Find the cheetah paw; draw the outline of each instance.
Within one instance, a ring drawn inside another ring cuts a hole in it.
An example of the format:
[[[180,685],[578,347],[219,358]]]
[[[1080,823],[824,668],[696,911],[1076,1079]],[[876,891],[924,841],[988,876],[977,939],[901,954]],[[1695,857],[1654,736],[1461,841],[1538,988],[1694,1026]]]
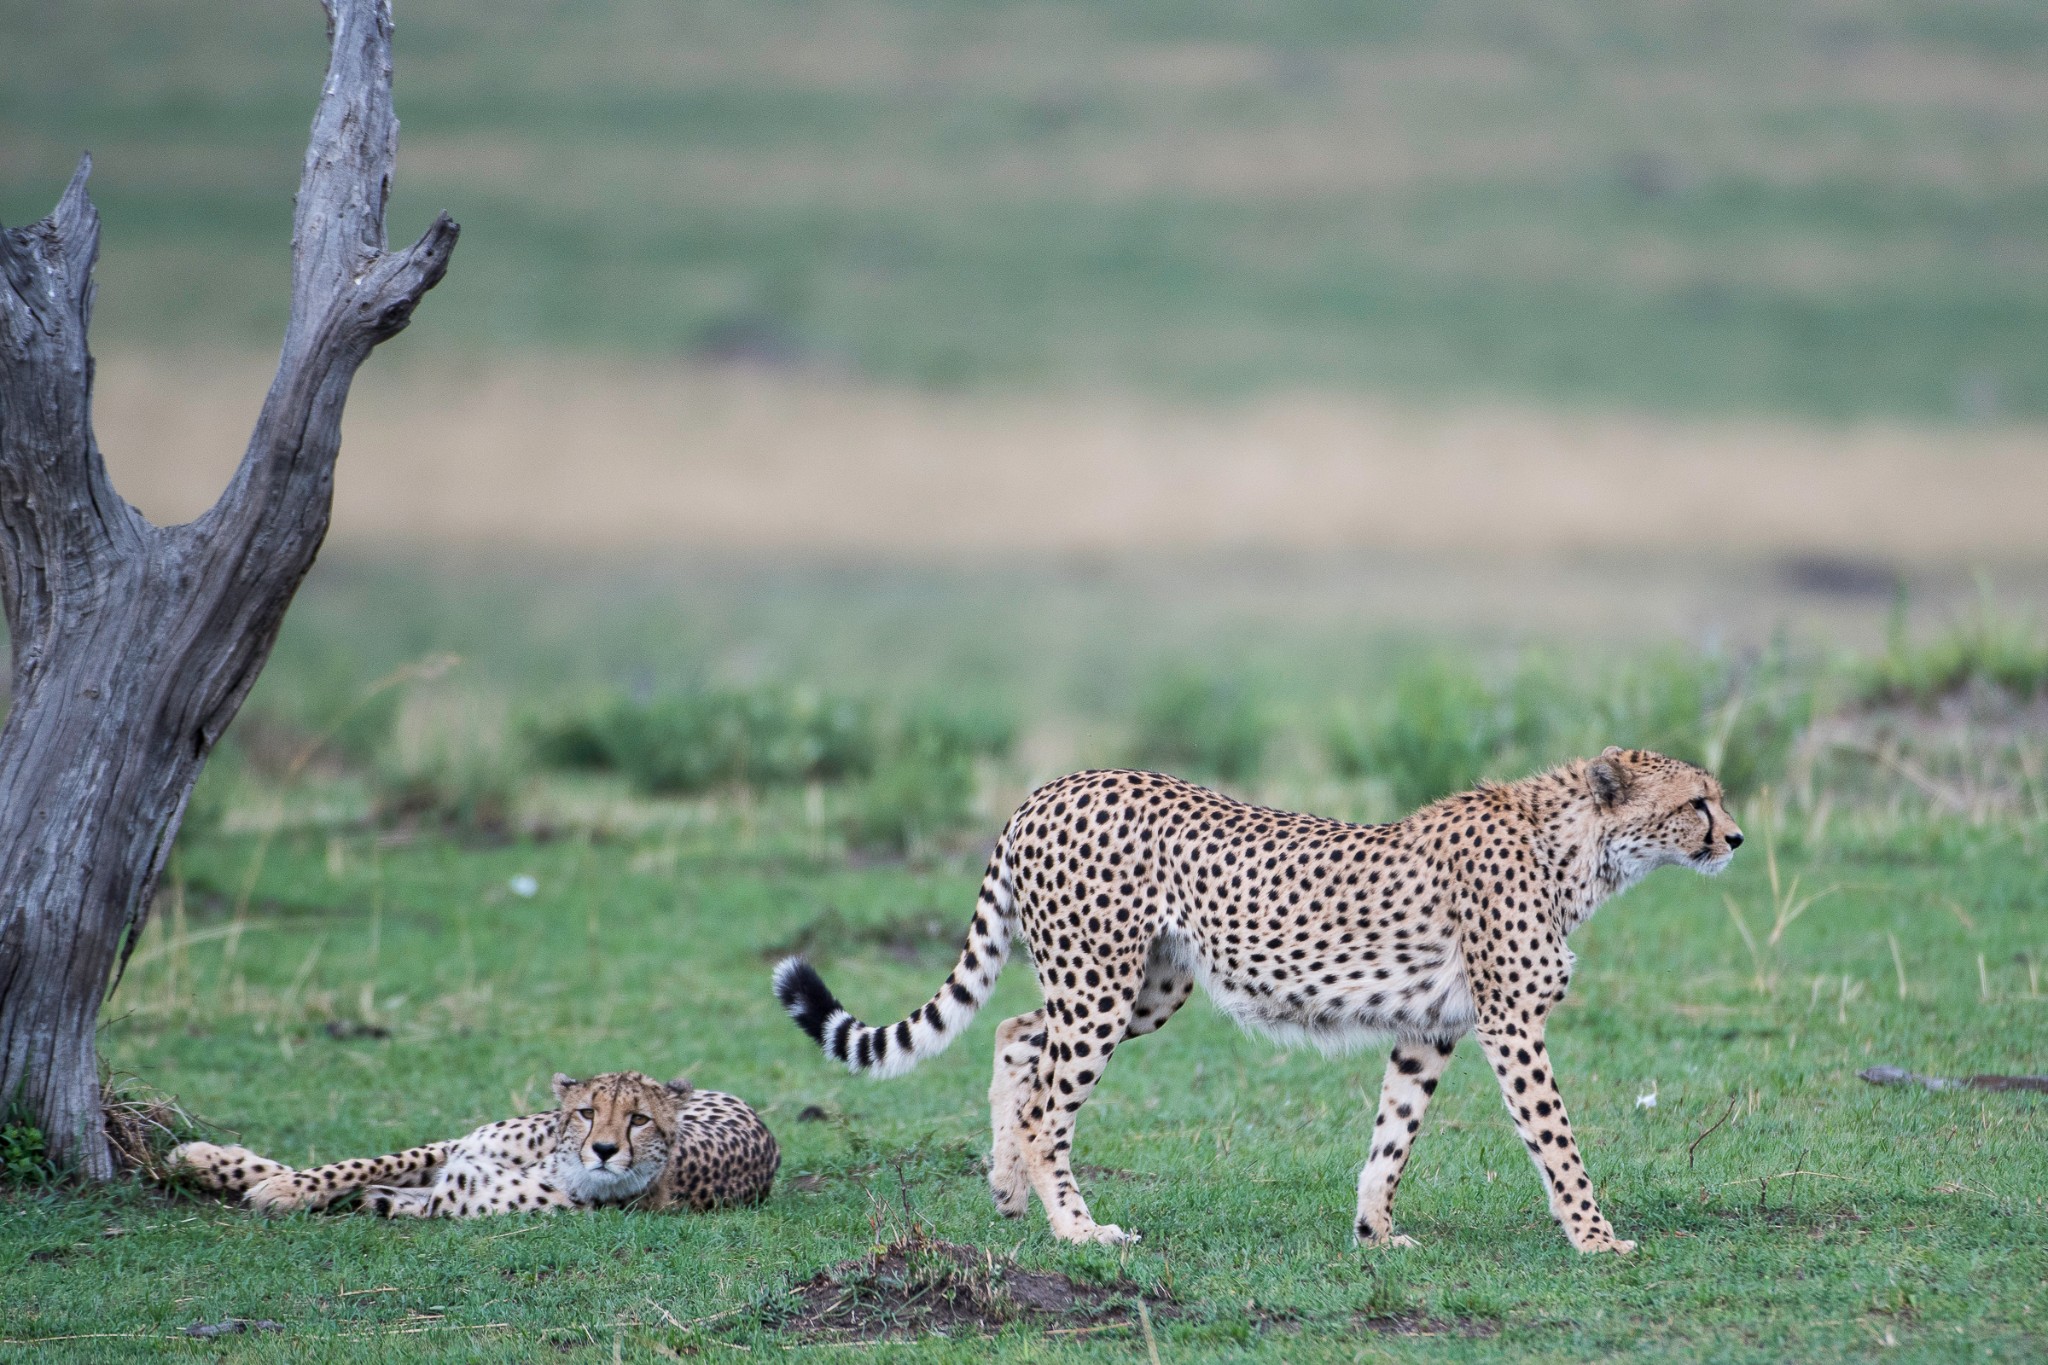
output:
[[[243,1196],[243,1202],[247,1207],[268,1214],[283,1214],[310,1207],[312,1202],[307,1191],[294,1183],[292,1173],[287,1172],[265,1179],[252,1186]]]
[[[1638,1244],[1633,1240],[1609,1238],[1603,1241],[1589,1242],[1576,1247],[1583,1254],[1593,1254],[1608,1252],[1625,1255],[1633,1252]]]
[[[167,1166],[186,1175],[203,1188],[218,1190],[223,1187],[222,1172],[247,1160],[261,1159],[248,1149],[237,1146],[224,1146],[202,1141],[182,1143],[173,1148],[167,1158]]]
[[[1135,1232],[1127,1232],[1119,1226],[1111,1224],[1092,1224],[1078,1229],[1063,1238],[1078,1244],[1115,1245],[1130,1245],[1140,1241],[1142,1234]]]
[[[1360,1246],[1372,1248],[1407,1248],[1419,1245],[1415,1239],[1406,1235],[1389,1233],[1384,1235],[1361,1235],[1356,1239]]]

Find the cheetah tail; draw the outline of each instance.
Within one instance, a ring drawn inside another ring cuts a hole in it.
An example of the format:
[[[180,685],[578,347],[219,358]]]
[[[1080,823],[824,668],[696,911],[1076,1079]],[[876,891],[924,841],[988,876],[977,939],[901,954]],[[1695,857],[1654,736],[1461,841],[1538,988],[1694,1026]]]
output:
[[[942,1051],[963,1031],[982,1007],[1009,955],[1013,925],[1013,896],[1005,839],[993,856],[984,877],[974,919],[955,967],[929,1002],[899,1022],[881,1027],[866,1025],[845,1009],[809,962],[793,955],[778,963],[773,977],[775,996],[796,1023],[834,1060],[844,1063],[850,1071],[882,1079],[899,1075]]]

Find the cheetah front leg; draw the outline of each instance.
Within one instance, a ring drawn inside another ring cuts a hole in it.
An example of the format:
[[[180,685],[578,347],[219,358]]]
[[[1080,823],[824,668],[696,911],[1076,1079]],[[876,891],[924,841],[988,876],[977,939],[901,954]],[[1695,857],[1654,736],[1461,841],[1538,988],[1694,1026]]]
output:
[[[1359,1177],[1355,1235],[1362,1244],[1402,1247],[1415,1245],[1413,1239],[1393,1233],[1392,1203],[1406,1163],[1412,1153],[1428,1102],[1453,1054],[1455,1038],[1430,1042],[1397,1042],[1391,1050],[1373,1131],[1373,1147]]]
[[[172,1150],[167,1160],[172,1169],[186,1176],[201,1189],[227,1196],[244,1196],[255,1186],[278,1176],[293,1174],[293,1168],[261,1156],[245,1147],[197,1141],[181,1144]]]
[[[1636,1243],[1618,1238],[1595,1202],[1590,1181],[1572,1133],[1545,1048],[1540,1011],[1528,1024],[1503,1021],[1483,1025],[1476,1031],[1487,1058],[1496,1073],[1509,1112],[1544,1181],[1551,1210],[1575,1248],[1582,1252],[1631,1252]]]

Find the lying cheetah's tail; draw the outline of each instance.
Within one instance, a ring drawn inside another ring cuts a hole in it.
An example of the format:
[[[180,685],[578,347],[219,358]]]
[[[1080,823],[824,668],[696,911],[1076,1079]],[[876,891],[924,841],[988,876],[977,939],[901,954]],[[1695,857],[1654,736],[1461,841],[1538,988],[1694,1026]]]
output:
[[[957,963],[933,997],[924,1006],[896,1024],[873,1028],[845,1010],[815,970],[799,956],[788,957],[777,965],[773,978],[776,997],[799,1026],[833,1059],[853,1070],[879,1079],[900,1075],[945,1049],[981,1009],[1009,955],[1013,928],[1014,890],[1008,858],[1009,840],[1007,832],[990,861],[981,886],[975,915]]]

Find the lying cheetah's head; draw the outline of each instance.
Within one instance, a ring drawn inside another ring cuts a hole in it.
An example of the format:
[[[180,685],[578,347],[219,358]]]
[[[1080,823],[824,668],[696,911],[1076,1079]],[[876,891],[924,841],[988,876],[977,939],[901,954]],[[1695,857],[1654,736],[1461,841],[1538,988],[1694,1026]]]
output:
[[[1586,765],[1586,781],[1604,823],[1608,858],[1624,881],[1632,881],[1662,865],[1686,865],[1708,875],[1724,870],[1745,837],[1726,808],[1722,785],[1709,773],[1689,763],[1647,751],[1611,747]]]
[[[609,1203],[631,1198],[649,1187],[665,1168],[677,1128],[677,1118],[694,1090],[689,1080],[679,1079],[663,1084],[639,1072],[617,1072],[579,1081],[559,1072],[552,1082],[565,1119],[557,1142],[555,1167],[571,1194]]]

